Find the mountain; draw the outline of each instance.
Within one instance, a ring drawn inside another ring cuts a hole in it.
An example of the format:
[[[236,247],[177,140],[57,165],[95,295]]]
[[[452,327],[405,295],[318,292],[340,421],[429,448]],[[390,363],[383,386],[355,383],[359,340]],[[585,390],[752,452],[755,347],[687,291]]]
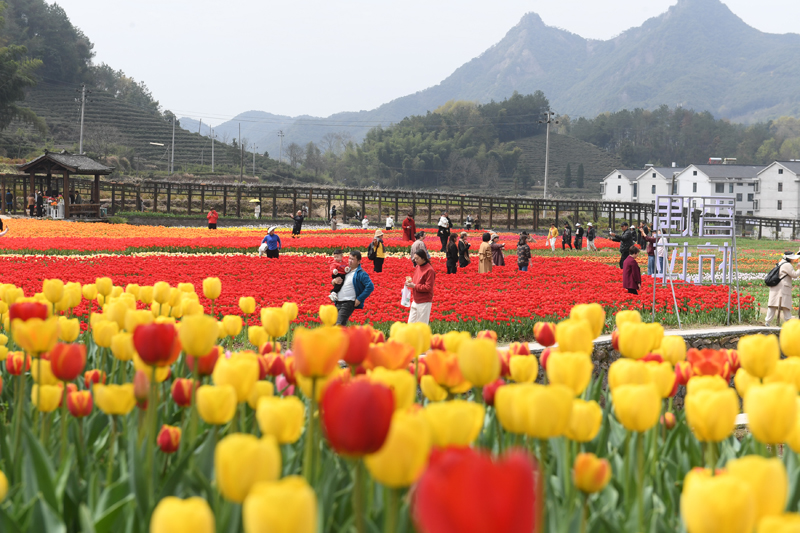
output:
[[[396,99],[370,111],[339,113],[326,118],[311,117],[281,118],[280,126],[285,130],[284,147],[289,143],[319,142],[328,131],[345,131],[359,141],[371,127],[380,124],[386,126],[412,114],[424,114],[450,100],[471,100],[483,102],[508,98],[515,90],[525,95],[541,89],[551,101],[553,110],[571,117],[583,116],[592,117],[604,112],[638,108],[653,109],[662,104],[709,111],[717,117],[739,122],[752,122],[787,115],[800,115],[800,94],[795,89],[800,83],[800,34],[767,34],[750,27],[719,0],[679,0],[664,13],[605,41],[587,39],[561,29],[547,26],[537,14],[529,13],[495,45],[462,66],[436,86]],[[261,120],[253,130],[253,138],[272,153],[277,150],[276,121]]]

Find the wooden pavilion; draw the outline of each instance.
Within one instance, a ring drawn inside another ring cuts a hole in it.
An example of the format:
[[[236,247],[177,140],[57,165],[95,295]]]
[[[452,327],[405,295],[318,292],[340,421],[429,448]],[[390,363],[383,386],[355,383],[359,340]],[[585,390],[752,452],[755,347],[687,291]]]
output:
[[[54,175],[56,176],[56,189],[58,189],[58,178],[63,177],[62,193],[64,200],[64,218],[68,218],[79,214],[100,216],[100,176],[112,174],[114,168],[103,165],[84,155],[72,154],[66,151],[56,152],[45,151],[44,154],[30,161],[18,166],[20,171],[29,174],[31,195],[35,190],[51,191],[51,181]],[[90,203],[70,204],[70,193],[75,191],[70,185],[70,175],[94,175]],[[39,179],[39,187],[37,190],[37,174]]]

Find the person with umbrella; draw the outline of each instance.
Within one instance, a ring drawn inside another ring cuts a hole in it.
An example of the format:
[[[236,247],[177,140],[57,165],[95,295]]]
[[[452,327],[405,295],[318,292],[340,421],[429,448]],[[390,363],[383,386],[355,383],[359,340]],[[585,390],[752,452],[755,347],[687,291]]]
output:
[[[302,210],[298,210],[295,215],[292,219],[294,222],[291,238],[299,238],[301,231],[303,222],[305,217],[304,216]]]

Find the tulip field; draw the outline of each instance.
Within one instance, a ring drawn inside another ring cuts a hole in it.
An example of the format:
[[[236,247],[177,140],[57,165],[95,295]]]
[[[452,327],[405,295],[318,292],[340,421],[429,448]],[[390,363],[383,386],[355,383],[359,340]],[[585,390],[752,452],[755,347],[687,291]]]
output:
[[[362,261],[376,288],[346,328],[335,326],[337,314],[330,301],[329,254],[335,247],[367,249],[370,231],[310,232],[295,240],[280,231],[286,250],[277,261],[254,254],[262,235],[256,230],[196,230],[13,220],[0,244],[0,446],[0,532],[261,533],[352,533],[713,532],[754,533],[800,531],[800,320],[787,321],[778,335],[742,336],[736,350],[695,350],[663,328],[674,323],[667,290],[657,286],[656,320],[650,324],[653,285],[644,277],[642,295],[622,291],[619,269],[602,261],[614,252],[580,256],[536,250],[528,272],[517,271],[513,252],[489,274],[478,274],[476,262],[448,277],[435,239],[426,240],[437,276],[430,325],[405,323],[409,310],[400,304],[400,288],[411,270],[406,244],[393,232],[386,236],[388,256],[381,273]],[[718,324],[724,320],[727,288],[676,283],[684,323]],[[596,337],[610,332],[616,359],[605,374],[591,360]],[[755,316],[753,297],[741,295],[744,316]],[[548,347],[539,355],[531,354],[527,340]],[[675,394],[686,395],[682,410],[672,406]],[[736,415],[747,413],[747,427],[737,427]],[[512,252],[515,237],[502,235]]]

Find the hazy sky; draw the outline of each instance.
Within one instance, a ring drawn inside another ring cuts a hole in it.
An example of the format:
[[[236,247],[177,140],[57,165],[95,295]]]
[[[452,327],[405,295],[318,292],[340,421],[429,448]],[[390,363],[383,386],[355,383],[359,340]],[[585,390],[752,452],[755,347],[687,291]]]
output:
[[[499,41],[528,12],[538,13],[547,25],[559,27],[588,38],[608,39],[663,12],[677,0],[482,0],[285,0],[280,2],[257,0],[59,0],[74,24],[83,30],[95,44],[96,59],[145,82],[160,103],[180,116],[202,118],[204,123],[216,124],[247,110],[262,110],[278,114],[327,116],[336,112],[372,109],[383,103],[439,83],[460,66]],[[730,9],[751,26],[769,33],[797,32],[800,4],[797,0],[726,0]]]

